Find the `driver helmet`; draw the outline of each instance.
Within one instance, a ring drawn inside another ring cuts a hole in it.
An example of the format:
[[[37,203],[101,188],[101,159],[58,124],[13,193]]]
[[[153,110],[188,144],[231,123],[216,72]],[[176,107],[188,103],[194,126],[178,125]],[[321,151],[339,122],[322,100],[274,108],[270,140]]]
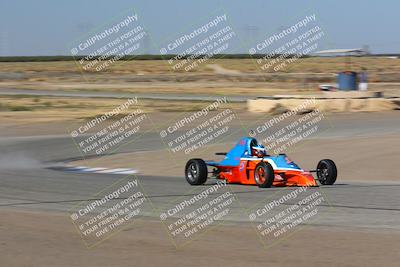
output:
[[[264,157],[266,155],[266,151],[264,146],[257,144],[258,145],[253,145],[251,148],[251,150],[252,156],[259,157]]]

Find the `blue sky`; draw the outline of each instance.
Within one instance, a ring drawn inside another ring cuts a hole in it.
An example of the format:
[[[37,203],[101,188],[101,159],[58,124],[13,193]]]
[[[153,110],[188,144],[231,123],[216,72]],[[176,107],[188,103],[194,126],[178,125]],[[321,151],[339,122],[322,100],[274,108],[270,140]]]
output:
[[[188,31],[196,26],[208,21],[213,15],[226,13],[230,24],[241,41],[232,43],[229,52],[236,53],[244,53],[248,52],[248,46],[264,39],[268,36],[290,26],[306,15],[315,13],[318,19],[318,24],[324,29],[325,37],[321,44],[320,49],[343,48],[355,48],[369,45],[371,51],[375,53],[400,53],[399,15],[400,1],[366,1],[356,0],[352,1],[332,0],[319,1],[287,0],[273,1],[251,0],[246,1],[222,0],[207,0],[195,1],[186,0],[158,1],[152,0],[138,1],[70,0],[66,1],[56,0],[37,0],[33,1],[11,0],[0,0],[0,56],[31,55],[70,55],[71,44],[94,29],[109,22],[114,18],[118,18],[128,10],[135,10],[152,40],[152,44],[148,51],[152,53],[159,53],[159,47],[173,37]]]

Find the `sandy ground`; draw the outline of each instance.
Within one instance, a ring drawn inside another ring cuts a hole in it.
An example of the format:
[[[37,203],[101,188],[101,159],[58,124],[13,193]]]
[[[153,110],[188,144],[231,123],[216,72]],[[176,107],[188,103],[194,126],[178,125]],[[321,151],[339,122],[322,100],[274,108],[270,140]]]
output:
[[[317,227],[307,227],[278,244],[265,248],[259,240],[253,228],[246,226],[220,226],[209,232],[200,239],[193,242],[180,249],[176,249],[169,239],[163,227],[160,222],[150,221],[135,224],[95,247],[90,249],[86,248],[72,224],[69,217],[64,214],[35,213],[18,211],[4,210],[0,211],[1,261],[2,266],[177,266],[319,266],[397,266],[400,259],[397,245],[400,240],[400,233],[376,232],[357,230],[328,229]]]

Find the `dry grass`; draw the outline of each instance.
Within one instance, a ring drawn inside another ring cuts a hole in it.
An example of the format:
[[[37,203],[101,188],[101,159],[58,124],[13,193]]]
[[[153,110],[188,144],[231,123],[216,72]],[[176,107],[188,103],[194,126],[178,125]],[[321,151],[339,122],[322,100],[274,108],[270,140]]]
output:
[[[74,72],[79,73],[78,64],[72,61],[59,61],[57,62],[19,62],[11,63],[5,62],[0,64],[2,72],[20,72],[29,73],[52,72]],[[173,73],[167,61],[157,60],[133,60],[131,61],[120,61],[114,64],[104,72],[119,74],[158,74]],[[333,73],[346,69],[344,58],[305,58],[299,60],[285,68],[282,72],[291,73],[301,72],[312,73],[318,72]],[[366,67],[370,73],[381,72],[400,72],[400,59],[393,59],[381,57],[352,57],[351,61],[354,70],[358,70],[362,67]],[[210,59],[205,63],[194,69],[192,72],[199,73],[213,73],[213,70],[206,65],[210,64],[217,64],[225,68],[248,73],[254,73],[261,72],[259,67],[255,61],[251,59]],[[182,70],[179,72],[185,72]]]
[[[85,98],[68,98],[17,96],[13,97],[5,96],[0,96],[0,116],[9,120],[15,119],[21,122],[25,122],[34,123],[40,121],[51,121],[55,120],[59,121],[68,120],[87,120],[101,115],[114,109],[128,100],[124,99]],[[172,112],[173,113],[191,112],[200,110],[210,103],[206,101],[198,101],[194,102],[182,101],[146,100],[139,100],[138,104],[130,106],[129,110],[123,112],[128,113],[138,108],[147,113],[159,112],[166,113]],[[234,110],[245,110],[245,105],[233,103],[229,103],[222,106],[225,108],[230,108]]]
[[[315,77],[314,72],[322,72],[334,82],[334,76],[328,74],[344,70],[344,58],[310,58],[302,59],[291,65],[283,73],[271,74],[265,78],[256,62],[250,59],[225,59],[211,60],[190,73],[173,73],[166,62],[145,60],[124,62],[119,62],[103,73],[81,73],[75,62],[68,61],[62,62],[32,62],[0,63],[0,90],[8,88],[21,88],[43,90],[86,91],[113,92],[136,94],[141,93],[148,93],[169,95],[178,94],[200,94],[214,96],[237,95],[251,97],[255,96],[281,94],[318,94],[318,84],[326,82],[316,79],[310,81],[309,77]],[[98,98],[75,98],[38,96],[0,96],[0,134],[7,132],[8,125],[18,124],[22,133],[26,127],[42,129],[44,134],[48,132],[48,124],[63,125],[68,120],[79,123],[109,111],[121,104],[125,100]],[[353,58],[354,69],[358,69],[362,66],[367,67],[370,80],[379,82],[370,84],[370,90],[384,90],[385,95],[400,96],[400,60],[384,58]],[[138,103],[140,108],[162,121],[168,121],[173,114],[198,110],[205,106],[206,102],[145,100]],[[240,71],[242,75],[235,76],[217,75],[213,69],[206,65],[216,64],[225,69]],[[246,105],[242,103],[228,105],[233,109],[242,111],[246,110]],[[64,126],[53,129],[64,133]],[[394,83],[389,79],[399,79],[398,83]],[[45,127],[39,128],[39,123],[45,123]],[[294,73],[307,73],[304,75],[292,74]]]
[[[281,72],[264,74],[253,59],[211,59],[190,73],[180,72],[172,72],[167,62],[160,60],[138,60],[117,62],[104,72],[100,73],[82,73],[75,62],[71,61],[43,62],[30,62],[0,63],[0,88],[10,88],[48,90],[83,91],[114,92],[124,93],[183,94],[198,94],[219,96],[228,95],[245,95],[249,97],[279,94],[318,94],[318,85],[324,83],[335,83],[334,73],[345,70],[345,58],[303,58],[290,65]],[[353,70],[358,70],[362,67],[367,67],[370,82],[369,89],[375,91],[381,91],[390,96],[400,96],[400,59],[394,59],[379,57],[352,57]],[[237,76],[221,75],[208,65],[215,64],[225,69],[237,71],[242,74]],[[22,111],[24,107],[19,108],[19,104],[9,104],[12,106],[0,107],[0,109],[6,110],[13,109]],[[165,107],[157,106],[157,110],[174,110],[176,105],[168,103]],[[29,104],[35,112],[44,108],[43,101],[34,105]],[[73,110],[74,104],[64,105],[64,109]],[[61,109],[62,105],[58,103],[53,103],[54,107]],[[153,109],[152,102],[148,102],[148,109]]]

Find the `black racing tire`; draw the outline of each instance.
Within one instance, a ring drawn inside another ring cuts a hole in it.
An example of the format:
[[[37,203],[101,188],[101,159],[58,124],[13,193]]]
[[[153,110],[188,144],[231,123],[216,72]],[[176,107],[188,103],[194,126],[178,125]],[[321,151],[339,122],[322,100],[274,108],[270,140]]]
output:
[[[256,184],[261,188],[268,188],[272,186],[274,179],[274,172],[273,168],[269,163],[265,162],[261,162],[256,165],[256,166],[254,170],[254,179]]]
[[[328,159],[322,159],[324,160],[320,160],[317,166],[317,177],[319,181],[322,185],[332,185],[335,183],[337,176],[337,169],[335,164],[332,160]]]
[[[185,177],[189,184],[194,185],[201,185],[205,183],[207,181],[208,171],[206,163],[201,159],[190,159],[187,163],[185,167]]]

